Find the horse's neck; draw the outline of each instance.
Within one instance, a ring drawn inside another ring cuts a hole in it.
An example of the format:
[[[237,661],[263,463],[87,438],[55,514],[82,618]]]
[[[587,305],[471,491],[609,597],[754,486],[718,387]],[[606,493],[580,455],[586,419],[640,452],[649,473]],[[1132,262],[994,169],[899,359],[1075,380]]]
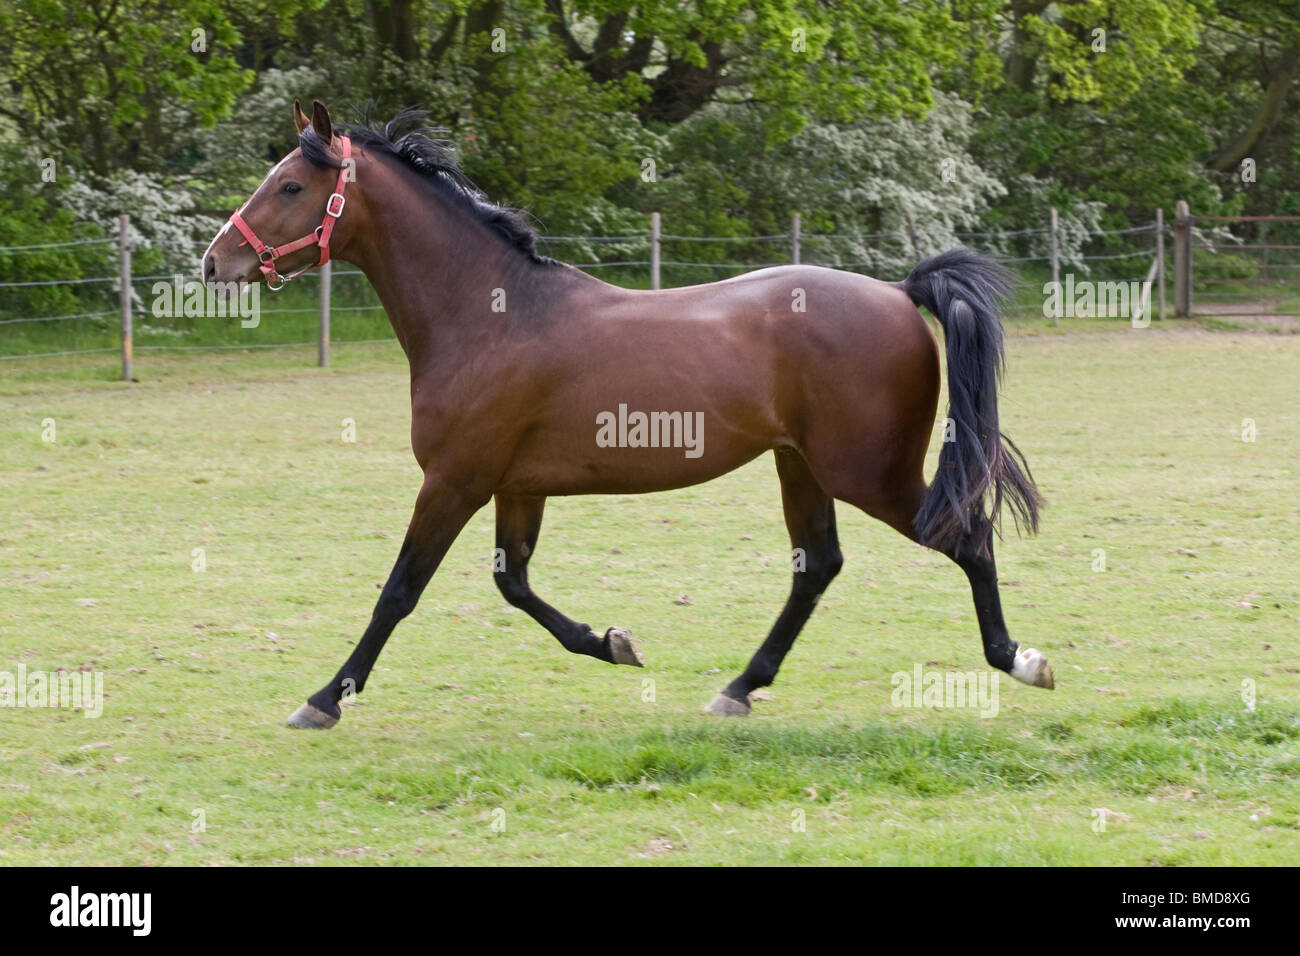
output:
[[[483,333],[497,321],[505,321],[513,310],[537,307],[536,297],[544,291],[536,286],[536,266],[493,234],[469,212],[435,190],[401,176],[367,196],[368,235],[348,244],[339,256],[359,266],[376,290],[397,336],[413,367],[435,356],[450,360],[460,351],[457,345]]]

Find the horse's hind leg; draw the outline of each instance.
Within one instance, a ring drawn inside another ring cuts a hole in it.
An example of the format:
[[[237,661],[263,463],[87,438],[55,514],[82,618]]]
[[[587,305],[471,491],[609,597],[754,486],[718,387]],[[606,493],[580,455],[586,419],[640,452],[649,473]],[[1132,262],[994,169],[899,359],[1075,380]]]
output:
[[[1029,648],[1017,653],[1019,644],[1010,638],[1002,613],[993,548],[993,527],[986,518],[981,517],[973,523],[971,532],[953,549],[944,552],[965,572],[970,583],[986,658],[989,664],[1025,683],[1049,689],[1054,687],[1053,673],[1045,657],[1039,651]]]
[[[819,598],[841,567],[842,557],[837,538],[832,500],[817,483],[803,458],[792,449],[777,449],[776,456],[786,522],[793,550],[794,566],[792,591],[783,610],[769,634],[742,674],[729,684],[706,708],[709,712],[726,715],[744,715],[750,711],[748,696],[755,689],[772,683],[782,662],[814,609]]]
[[[993,547],[993,527],[985,516],[973,518],[971,528],[954,547],[939,551],[956,563],[965,573],[970,584],[986,660],[991,666],[1004,671],[1024,683],[1049,689],[1054,688],[1053,673],[1044,655],[1030,647],[1020,651],[1016,641],[1011,639],[1002,612]],[[926,491],[924,481],[918,478],[912,481],[893,484],[894,489],[907,488],[906,492],[876,495],[863,510],[884,521],[914,541],[918,539],[913,523]]]
[[[496,552],[494,556],[494,580],[507,602],[523,610],[552,634],[570,652],[589,655],[610,663],[644,666],[642,655],[632,635],[624,628],[611,627],[603,637],[598,637],[587,624],[575,622],[542,600],[532,591],[527,578],[527,565],[535,550],[542,521],[545,497],[519,496],[496,494]]]

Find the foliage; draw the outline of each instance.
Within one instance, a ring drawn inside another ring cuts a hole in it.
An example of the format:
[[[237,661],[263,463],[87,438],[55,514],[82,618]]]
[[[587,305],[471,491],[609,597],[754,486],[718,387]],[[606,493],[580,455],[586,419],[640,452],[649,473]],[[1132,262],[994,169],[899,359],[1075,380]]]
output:
[[[974,229],[1005,188],[973,159],[966,148],[972,132],[970,107],[951,94],[935,93],[935,107],[924,121],[898,117],[846,125],[823,123],[809,125],[778,150],[763,150],[765,127],[762,114],[753,108],[714,106],[682,123],[671,138],[670,159],[657,186],[648,191],[648,204],[662,210],[671,223],[690,223],[689,232],[737,236],[787,233],[793,213],[801,213],[811,261],[891,272],[910,267],[919,255],[928,255],[958,243],[956,231]],[[842,234],[836,242],[813,238],[824,233]],[[700,222],[699,208],[708,208],[708,219]]]
[[[456,144],[466,169],[491,198],[527,210],[545,234],[643,235],[649,211],[659,211],[672,235],[754,236],[783,234],[797,211],[807,233],[890,234],[886,240],[848,239],[808,250],[827,261],[891,271],[964,232],[1039,229],[1053,207],[1061,214],[1063,255],[1071,262],[1090,231],[1145,222],[1184,199],[1198,212],[1295,213],[1300,207],[1300,113],[1290,107],[1300,66],[1300,19],[1266,0],[957,0],[853,0],[833,6],[808,0],[683,0],[653,5],[621,0],[262,0],[226,7],[215,0],[124,0],[109,7],[0,0],[0,76],[13,94],[0,108],[0,145],[57,161],[58,186],[38,189],[41,202],[7,200],[8,216],[67,236],[99,228],[128,203],[145,249],[178,249],[239,203],[295,140],[288,111],[293,98],[327,100],[343,122],[356,110],[382,119],[404,105],[423,104]],[[770,245],[674,248],[674,258],[702,262],[718,255],[758,263],[772,258]],[[550,250],[569,259],[644,258],[644,247],[569,243]],[[1032,234],[982,243],[995,251],[1040,256],[1044,240]],[[27,160],[0,167],[6,193],[33,189]],[[179,251],[157,267],[182,265]]]

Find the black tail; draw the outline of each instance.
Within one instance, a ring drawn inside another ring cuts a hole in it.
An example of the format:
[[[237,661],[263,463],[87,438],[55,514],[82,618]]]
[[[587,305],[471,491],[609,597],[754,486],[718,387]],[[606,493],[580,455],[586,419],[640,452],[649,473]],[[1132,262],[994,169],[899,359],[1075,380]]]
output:
[[[920,262],[900,285],[913,301],[935,314],[945,332],[951,429],[945,428],[945,441],[941,450],[937,473],[913,522],[921,543],[944,552],[952,552],[974,524],[989,522],[997,528],[1003,502],[1009,504],[1016,526],[1035,533],[1042,500],[1022,454],[998,428],[997,385],[1004,363],[1003,334],[997,306],[1010,290],[1011,274],[992,260],[970,249],[954,249]],[[975,546],[982,551],[987,547],[982,536]]]

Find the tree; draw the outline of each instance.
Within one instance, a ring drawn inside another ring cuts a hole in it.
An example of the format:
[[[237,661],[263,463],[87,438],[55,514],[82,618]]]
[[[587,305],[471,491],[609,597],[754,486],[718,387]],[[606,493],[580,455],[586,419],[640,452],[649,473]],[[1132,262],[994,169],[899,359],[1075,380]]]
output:
[[[931,107],[931,72],[953,65],[961,55],[968,23],[956,17],[962,12],[988,19],[992,8],[976,3],[952,4],[931,0],[909,3],[850,0],[832,5],[806,0],[686,0],[652,5],[628,0],[545,0],[550,30],[560,40],[564,54],[601,84],[634,77],[650,91],[637,112],[644,122],[675,124],[714,102],[757,101],[769,109],[769,143],[789,137],[810,120],[847,121],[864,116],[921,115]]]
[[[1239,115],[1250,117],[1243,127],[1238,119],[1227,128],[1229,135],[1206,161],[1217,172],[1235,171],[1239,163],[1257,149],[1265,138],[1278,129],[1288,95],[1294,95],[1293,88],[1300,66],[1300,10],[1273,2],[1265,3],[1238,0],[1220,3],[1209,25],[1224,49],[1219,61],[1220,76],[1228,80]]]
[[[13,104],[0,107],[25,135],[42,140],[47,152],[69,165],[86,167],[102,177],[117,169],[161,170],[177,159],[170,146],[185,124],[211,124],[231,108],[239,94],[253,81],[253,74],[239,67],[232,52],[241,40],[214,0],[125,0],[69,4],[53,0],[6,1],[0,7],[0,41],[10,52],[6,79],[15,95]]]

